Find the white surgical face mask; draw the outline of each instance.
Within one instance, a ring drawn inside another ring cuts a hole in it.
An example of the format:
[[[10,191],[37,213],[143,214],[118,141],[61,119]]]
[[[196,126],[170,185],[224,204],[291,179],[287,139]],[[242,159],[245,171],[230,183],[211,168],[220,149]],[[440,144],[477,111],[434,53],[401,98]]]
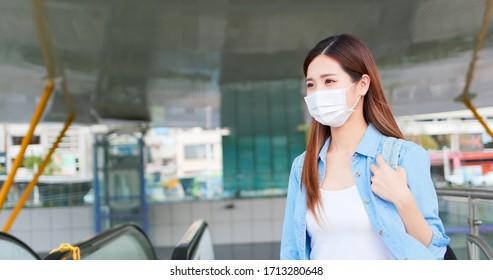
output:
[[[352,87],[356,82],[345,88],[339,89],[319,90],[309,95],[304,98],[311,116],[317,121],[322,124],[333,127],[340,127],[347,121],[362,96],[358,94],[358,98],[355,104],[349,109],[346,102],[346,91]]]

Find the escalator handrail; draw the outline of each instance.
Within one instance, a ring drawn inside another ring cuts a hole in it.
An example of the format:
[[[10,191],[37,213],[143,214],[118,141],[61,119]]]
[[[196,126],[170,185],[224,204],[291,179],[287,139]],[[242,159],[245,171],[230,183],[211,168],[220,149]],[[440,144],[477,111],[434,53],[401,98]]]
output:
[[[208,225],[202,218],[193,222],[184,235],[180,241],[176,246],[173,251],[171,259],[174,260],[188,260],[192,259],[195,254],[201,239]]]
[[[18,245],[27,251],[34,257],[38,260],[41,260],[40,256],[31,248],[25,243],[19,239],[12,235],[5,232],[1,232],[0,230],[0,239],[2,239],[8,241],[9,241]]]
[[[101,248],[122,236],[130,232],[134,232],[139,233],[139,235],[143,236],[149,246],[152,259],[155,260],[158,258],[151,243],[148,237],[144,231],[137,225],[133,223],[125,223],[106,230],[100,233],[74,244],[74,245],[80,248],[81,259],[83,259],[85,255],[88,255]],[[71,252],[64,252],[56,251],[49,254],[44,260],[59,260],[64,258],[71,259]]]

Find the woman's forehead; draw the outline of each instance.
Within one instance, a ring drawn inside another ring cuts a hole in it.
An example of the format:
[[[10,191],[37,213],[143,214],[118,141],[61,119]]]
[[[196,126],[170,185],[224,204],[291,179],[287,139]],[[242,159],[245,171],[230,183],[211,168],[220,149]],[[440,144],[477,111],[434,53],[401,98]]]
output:
[[[307,78],[317,78],[320,76],[329,74],[340,75],[344,72],[340,64],[334,59],[328,56],[324,55],[320,55],[315,57],[309,65],[307,71]]]

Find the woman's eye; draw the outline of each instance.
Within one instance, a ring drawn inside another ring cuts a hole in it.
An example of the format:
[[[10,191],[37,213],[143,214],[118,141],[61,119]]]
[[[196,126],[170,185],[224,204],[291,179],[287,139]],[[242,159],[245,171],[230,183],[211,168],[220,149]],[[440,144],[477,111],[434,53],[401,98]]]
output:
[[[335,80],[326,79],[325,82],[326,85],[329,84],[333,83],[334,81]]]
[[[313,87],[313,83],[307,83],[306,86],[308,88],[312,88]]]

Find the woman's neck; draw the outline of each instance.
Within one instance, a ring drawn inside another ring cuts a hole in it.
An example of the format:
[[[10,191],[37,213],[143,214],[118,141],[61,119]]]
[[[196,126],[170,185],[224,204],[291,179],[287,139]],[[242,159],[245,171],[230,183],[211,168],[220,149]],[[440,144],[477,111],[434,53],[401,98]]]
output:
[[[368,126],[364,120],[362,121],[356,121],[351,123],[347,123],[341,127],[335,128],[331,128],[331,139],[328,153],[329,152],[344,153],[352,154],[357,148]]]

